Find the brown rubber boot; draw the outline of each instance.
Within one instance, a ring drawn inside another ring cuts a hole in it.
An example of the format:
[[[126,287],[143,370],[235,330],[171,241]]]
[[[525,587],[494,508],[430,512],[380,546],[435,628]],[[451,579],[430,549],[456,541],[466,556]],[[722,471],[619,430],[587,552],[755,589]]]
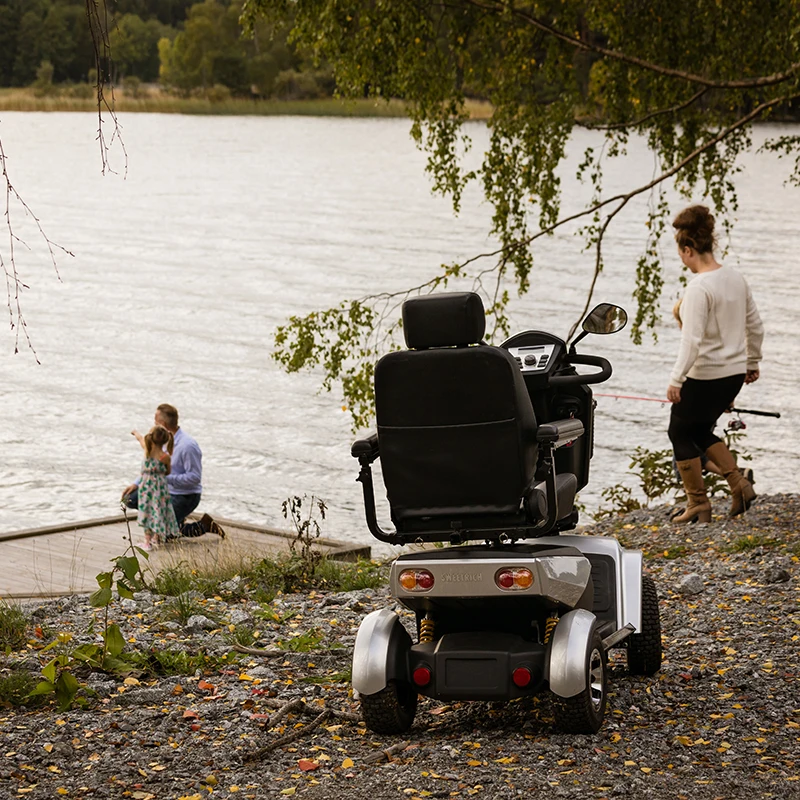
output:
[[[698,457],[687,460],[677,461],[677,465],[687,496],[687,508],[681,513],[676,514],[671,520],[677,523],[698,522],[711,522],[711,505],[706,493],[702,472],[701,459]]]
[[[709,447],[706,453],[708,458],[712,459],[720,468],[722,474],[728,483],[731,491],[732,503],[729,516],[734,517],[744,513],[749,507],[756,495],[751,482],[744,477],[738,468],[733,456],[725,443],[720,441]]]

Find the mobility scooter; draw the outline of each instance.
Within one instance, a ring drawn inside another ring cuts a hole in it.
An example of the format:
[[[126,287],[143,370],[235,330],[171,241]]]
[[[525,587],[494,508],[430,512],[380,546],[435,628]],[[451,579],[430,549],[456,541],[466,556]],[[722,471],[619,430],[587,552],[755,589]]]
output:
[[[589,314],[572,346],[547,332],[525,331],[494,347],[483,342],[486,315],[479,295],[466,291],[409,298],[402,307],[406,349],[386,354],[374,368],[377,432],[352,444],[352,455],[359,460],[368,529],[378,540],[396,545],[426,545],[401,554],[392,563],[390,581],[393,597],[417,616],[413,639],[396,612],[387,608],[370,613],[360,624],[353,655],[352,686],[368,728],[379,734],[400,734],[413,725],[419,694],[443,701],[466,700],[505,701],[549,690],[556,728],[569,733],[594,733],[602,726],[607,704],[607,651],[625,647],[629,673],[650,676],[659,670],[662,656],[658,598],[653,580],[642,572],[642,551],[624,549],[614,538],[563,534],[577,526],[576,493],[587,484],[593,447],[594,400],[589,385],[607,380],[613,371],[605,358],[577,354],[574,345],[588,333],[607,334],[623,329],[628,317],[617,305],[601,304]],[[394,531],[384,531],[377,519],[371,465],[379,458]],[[575,370],[578,364],[600,369],[584,375]]]

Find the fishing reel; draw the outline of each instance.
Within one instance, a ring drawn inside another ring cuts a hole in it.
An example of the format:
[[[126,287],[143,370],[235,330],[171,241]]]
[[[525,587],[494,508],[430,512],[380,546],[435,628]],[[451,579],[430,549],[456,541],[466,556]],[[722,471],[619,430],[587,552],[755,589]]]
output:
[[[725,428],[726,432],[736,432],[744,430],[748,427],[745,422],[739,418],[735,418],[728,421]]]

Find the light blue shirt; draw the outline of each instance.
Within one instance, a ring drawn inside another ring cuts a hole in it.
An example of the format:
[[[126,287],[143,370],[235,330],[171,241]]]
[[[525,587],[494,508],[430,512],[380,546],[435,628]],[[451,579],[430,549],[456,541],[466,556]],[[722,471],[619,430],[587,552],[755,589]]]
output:
[[[201,480],[202,472],[202,452],[196,440],[179,428],[174,436],[174,448],[171,460],[171,473],[166,477],[170,494],[178,495],[201,494],[202,490]]]

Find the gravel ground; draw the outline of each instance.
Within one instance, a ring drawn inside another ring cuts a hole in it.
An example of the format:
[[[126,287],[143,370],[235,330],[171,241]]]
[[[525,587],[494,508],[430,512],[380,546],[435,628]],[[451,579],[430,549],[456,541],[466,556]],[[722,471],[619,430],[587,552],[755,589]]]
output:
[[[382,751],[399,743],[397,738],[375,736],[356,721],[358,710],[340,673],[347,672],[357,626],[367,612],[393,603],[384,590],[282,596],[273,601],[270,620],[255,602],[226,603],[224,584],[217,599],[204,600],[206,614],[184,624],[160,622],[166,599],[146,592],[114,604],[113,613],[131,647],[181,649],[219,657],[231,651],[227,625],[248,625],[259,631],[259,649],[313,630],[321,637],[311,652],[276,656],[242,655],[239,661],[195,676],[121,682],[101,673],[87,676],[95,695],[85,708],[65,712],[0,708],[0,798],[131,798],[141,800],[302,796],[308,798],[526,797],[533,793],[548,797],[717,798],[800,798],[800,598],[798,578],[800,496],[761,497],[744,518],[681,528],[669,524],[669,507],[642,510],[598,524],[584,532],[616,535],[626,546],[641,548],[660,592],[665,658],[661,672],[651,679],[628,676],[622,654],[612,657],[610,706],[604,727],[595,737],[554,734],[546,696],[509,704],[457,703],[446,705],[422,699],[414,727],[404,737],[410,744],[387,760]],[[42,644],[59,631],[72,631],[81,642],[93,613],[83,597],[26,605]],[[37,674],[47,656],[32,643],[25,651],[0,655],[0,677],[20,666]],[[276,708],[300,699],[292,714],[275,717]],[[315,726],[325,708],[332,714]]]

